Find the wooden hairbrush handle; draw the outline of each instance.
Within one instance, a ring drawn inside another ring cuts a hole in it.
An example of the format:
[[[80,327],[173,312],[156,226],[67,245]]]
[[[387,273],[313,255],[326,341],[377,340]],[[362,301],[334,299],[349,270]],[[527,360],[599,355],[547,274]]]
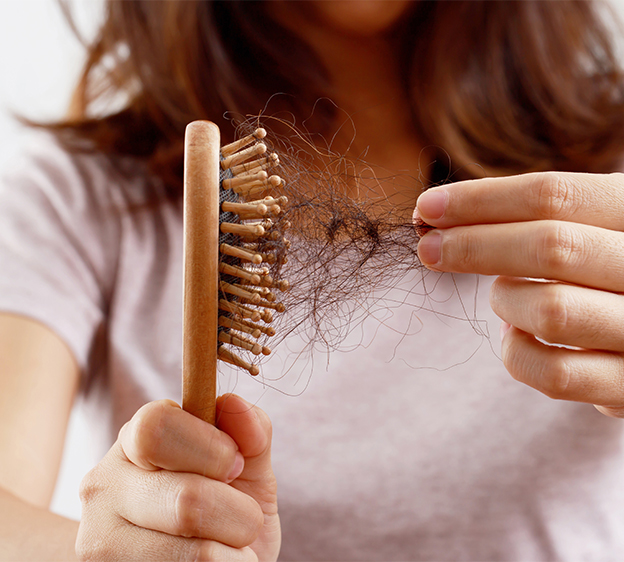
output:
[[[219,185],[220,163],[220,132],[216,125],[207,121],[197,121],[187,125],[185,139],[184,204],[184,277],[183,310],[183,380],[182,405],[184,410],[211,424],[215,424],[218,332],[219,266]]]

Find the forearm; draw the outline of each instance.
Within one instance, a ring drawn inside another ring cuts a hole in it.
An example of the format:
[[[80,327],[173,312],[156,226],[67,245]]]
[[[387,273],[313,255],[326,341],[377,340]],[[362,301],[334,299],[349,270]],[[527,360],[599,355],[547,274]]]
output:
[[[68,519],[27,503],[0,487],[0,562],[35,561],[72,561],[77,560],[74,547],[79,523]]]

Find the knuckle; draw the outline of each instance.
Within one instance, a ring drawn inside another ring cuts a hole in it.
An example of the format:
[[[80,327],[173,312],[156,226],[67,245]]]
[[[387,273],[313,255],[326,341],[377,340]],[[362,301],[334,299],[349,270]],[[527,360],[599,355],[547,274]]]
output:
[[[79,497],[83,506],[93,503],[105,489],[104,480],[101,475],[101,470],[98,465],[88,472],[82,480],[79,487]]]
[[[568,394],[571,384],[571,372],[568,363],[561,358],[555,358],[547,371],[542,373],[540,380],[541,384],[539,390],[548,397],[554,399],[565,399]]]
[[[538,243],[537,255],[537,259],[540,265],[548,271],[558,270],[564,268],[569,268],[574,266],[580,255],[582,246],[575,234],[573,229],[566,223],[553,221],[547,223],[541,236]]]
[[[167,426],[167,421],[168,413],[165,405],[157,402],[145,405],[137,412],[133,418],[130,429],[133,452],[136,458],[132,460],[142,464],[151,464],[162,442]]]
[[[558,285],[550,285],[544,288],[545,295],[538,302],[536,308],[536,316],[534,332],[536,336],[550,342],[556,342],[565,331],[568,326],[569,318],[569,310],[570,304],[567,299],[565,291]]]
[[[533,185],[534,195],[531,199],[535,205],[534,213],[538,218],[547,219],[563,219],[569,217],[577,208],[583,204],[583,194],[582,190],[578,189],[572,177],[566,174],[555,172],[543,172],[535,175],[537,176]]]
[[[198,536],[201,526],[202,518],[204,510],[210,514],[211,510],[212,499],[209,494],[204,493],[203,487],[197,482],[182,482],[179,486],[175,497],[174,508],[174,531],[176,535],[186,537]]]
[[[567,399],[571,386],[573,373],[569,365],[562,356],[554,356],[546,363],[536,362],[529,351],[521,343],[512,341],[503,351],[503,362],[509,373],[514,379],[535,389],[553,399]]]

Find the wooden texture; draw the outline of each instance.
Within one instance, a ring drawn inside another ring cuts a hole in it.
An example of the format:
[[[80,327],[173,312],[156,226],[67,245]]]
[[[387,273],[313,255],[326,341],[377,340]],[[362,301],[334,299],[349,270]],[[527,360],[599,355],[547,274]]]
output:
[[[184,287],[183,350],[183,409],[211,424],[215,423],[218,321],[219,277],[218,267],[219,259],[219,158],[220,134],[217,125],[206,121],[196,121],[187,126],[185,140],[184,203]]]

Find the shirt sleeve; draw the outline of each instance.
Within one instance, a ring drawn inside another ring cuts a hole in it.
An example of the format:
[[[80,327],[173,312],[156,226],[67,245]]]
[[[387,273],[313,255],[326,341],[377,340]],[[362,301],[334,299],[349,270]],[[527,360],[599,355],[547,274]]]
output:
[[[71,155],[64,150],[51,135],[43,134],[34,139],[29,148],[0,178],[0,311],[26,316],[45,324],[67,343],[84,374],[95,333],[105,320],[112,289],[117,251],[119,244],[118,214],[110,196],[111,180],[104,171],[103,158],[92,155]]]

